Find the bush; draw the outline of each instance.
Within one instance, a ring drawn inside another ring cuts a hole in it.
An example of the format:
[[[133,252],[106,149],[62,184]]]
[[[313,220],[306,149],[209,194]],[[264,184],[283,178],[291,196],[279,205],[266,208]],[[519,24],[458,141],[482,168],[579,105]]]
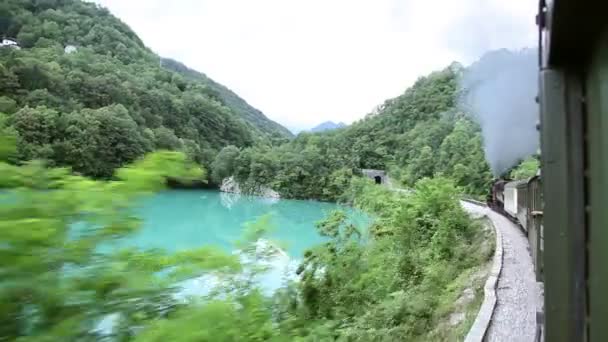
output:
[[[366,341],[407,340],[420,338],[429,332],[440,314],[441,301],[449,284],[461,274],[487,260],[486,254],[481,260],[472,250],[482,229],[466,215],[459,202],[459,191],[451,180],[443,178],[423,178],[416,183],[413,191],[408,194],[396,193],[375,185],[367,179],[354,179],[348,193],[356,206],[375,215],[376,219],[372,228],[370,241],[363,240],[362,236],[343,214],[335,213],[317,225],[320,233],[331,238],[329,242],[309,250],[301,267],[302,281],[297,285],[301,297],[291,299],[282,328],[291,333],[294,326],[307,327],[298,331],[299,336],[312,336],[329,325],[333,328],[333,335],[347,340]]]

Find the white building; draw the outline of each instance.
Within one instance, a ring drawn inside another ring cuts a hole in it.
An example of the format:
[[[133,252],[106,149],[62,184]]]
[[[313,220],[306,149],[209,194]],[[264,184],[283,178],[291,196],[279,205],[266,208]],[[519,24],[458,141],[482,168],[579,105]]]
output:
[[[5,38],[4,38],[0,44],[0,47],[7,47],[11,48],[20,49],[20,48],[17,42],[13,40]]]
[[[65,45],[64,52],[67,54],[73,53],[77,51],[77,47],[73,45],[67,45],[66,47]]]

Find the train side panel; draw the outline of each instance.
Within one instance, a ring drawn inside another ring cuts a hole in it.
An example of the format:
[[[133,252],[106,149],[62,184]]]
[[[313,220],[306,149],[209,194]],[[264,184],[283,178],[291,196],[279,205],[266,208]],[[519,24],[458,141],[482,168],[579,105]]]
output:
[[[515,217],[517,213],[517,193],[516,189],[513,185],[512,183],[507,183],[507,184],[504,189],[504,208],[507,213],[513,217]]]
[[[504,211],[513,219],[517,220],[523,229],[527,231],[528,212],[527,197],[528,199],[527,190],[527,179],[522,181],[514,181],[506,183],[504,187]]]
[[[529,210],[528,199],[529,195],[528,190],[528,180],[522,181],[517,183],[515,187],[517,196],[516,201],[517,210],[516,217],[519,222],[525,231],[528,232],[529,230],[528,224],[529,220],[528,221]]]
[[[527,195],[526,202],[527,216],[526,220],[527,224],[527,231],[530,248],[534,264],[537,281],[543,281],[543,272],[542,255],[544,246],[543,239],[543,226],[542,222],[543,214],[543,208],[542,195],[541,180],[539,176],[534,176],[526,183],[526,191]]]
[[[606,18],[602,16],[601,21],[604,28],[599,35],[592,53],[585,85],[587,92],[587,111],[586,124],[587,144],[586,185],[586,230],[585,240],[587,249],[583,249],[581,255],[586,252],[587,260],[586,269],[588,295],[587,300],[588,319],[589,342],[608,341],[608,294],[606,290],[608,281],[608,197],[608,93],[608,28],[606,24]],[[585,229],[584,225],[572,228]]]

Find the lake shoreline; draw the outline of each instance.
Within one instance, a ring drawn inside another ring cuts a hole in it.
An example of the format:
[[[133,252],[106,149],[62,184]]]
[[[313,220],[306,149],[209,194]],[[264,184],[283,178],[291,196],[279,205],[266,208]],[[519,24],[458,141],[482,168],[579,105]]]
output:
[[[127,247],[159,248],[174,251],[197,248],[203,245],[215,245],[229,252],[234,250],[234,243],[242,237],[244,225],[257,222],[262,216],[270,215],[270,232],[266,238],[283,242],[289,246],[285,250],[292,257],[300,258],[307,249],[325,241],[325,238],[319,235],[316,229],[316,223],[326,218],[328,214],[335,210],[343,210],[351,217],[353,222],[362,227],[369,225],[369,215],[350,207],[335,203],[301,199],[280,199],[221,192],[217,189],[186,189],[168,189],[146,198],[137,207],[137,214],[143,220],[141,229],[123,243]]]

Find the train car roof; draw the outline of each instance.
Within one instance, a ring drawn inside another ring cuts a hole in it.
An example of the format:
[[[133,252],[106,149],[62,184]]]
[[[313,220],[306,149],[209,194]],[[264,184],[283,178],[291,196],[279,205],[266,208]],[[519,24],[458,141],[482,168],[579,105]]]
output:
[[[602,0],[541,0],[541,4],[546,2],[547,8],[546,14],[539,18],[546,28],[543,47],[543,65],[550,66],[576,65],[585,62],[588,58],[600,33],[606,28],[606,9],[608,9],[608,1]]]
[[[512,188],[517,187],[521,185],[523,185],[528,183],[529,179],[523,179],[525,180],[520,180],[512,181],[508,182],[505,186],[505,188]]]

